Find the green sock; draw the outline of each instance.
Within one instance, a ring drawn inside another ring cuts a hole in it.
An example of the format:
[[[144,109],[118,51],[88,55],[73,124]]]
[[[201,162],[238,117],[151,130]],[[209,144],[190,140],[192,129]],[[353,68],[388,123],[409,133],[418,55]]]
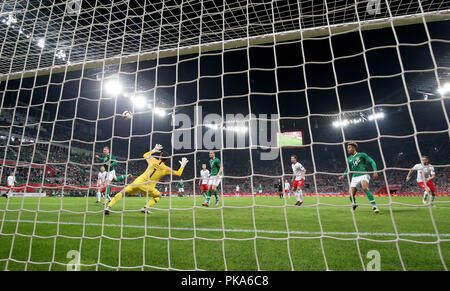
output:
[[[116,180],[118,182],[119,182],[123,180],[126,178],[126,175],[121,175],[117,177]]]
[[[211,192],[209,189],[207,193],[206,203],[208,203],[208,205],[211,197]]]
[[[110,200],[110,188],[108,185],[106,188],[106,192],[105,199]]]
[[[219,200],[218,190],[215,190],[214,193],[216,201]]]
[[[371,204],[375,206],[376,205],[372,192],[369,190],[363,192],[367,195],[367,197],[368,199]]]

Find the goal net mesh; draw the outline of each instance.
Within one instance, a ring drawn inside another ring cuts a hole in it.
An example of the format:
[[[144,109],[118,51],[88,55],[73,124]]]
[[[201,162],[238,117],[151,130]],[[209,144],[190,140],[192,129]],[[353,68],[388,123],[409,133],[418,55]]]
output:
[[[1,189],[0,214],[0,269],[7,270],[378,270],[447,270],[450,256],[449,200],[450,186],[449,118],[450,74],[450,1],[420,1],[354,0],[264,1],[113,0],[29,1],[19,0],[0,3],[0,133]],[[154,197],[141,192],[121,198],[105,216],[103,200],[97,203],[97,178],[102,164],[98,159],[106,146],[117,159],[116,176],[124,175],[125,180],[110,182],[112,196],[134,181],[148,167],[143,155],[158,144],[170,155],[166,164],[176,171],[183,156],[189,160],[181,177],[169,173],[156,186],[162,198],[145,213],[139,211]],[[357,209],[352,212],[349,197],[352,175],[339,179],[348,166],[347,142],[358,142],[358,151],[371,156],[377,165],[376,171],[368,164],[369,187],[381,212],[377,215],[359,185],[356,197]],[[224,168],[216,202],[213,191],[208,208],[202,193],[200,172],[204,163],[211,172],[210,154],[212,150]],[[406,182],[406,178],[413,165],[420,164],[425,155],[434,168],[435,199],[423,201],[424,191],[416,181],[416,170]],[[295,155],[306,170],[301,206],[295,205],[297,198],[292,191],[291,155]],[[12,174],[15,178],[14,187],[7,181]]]

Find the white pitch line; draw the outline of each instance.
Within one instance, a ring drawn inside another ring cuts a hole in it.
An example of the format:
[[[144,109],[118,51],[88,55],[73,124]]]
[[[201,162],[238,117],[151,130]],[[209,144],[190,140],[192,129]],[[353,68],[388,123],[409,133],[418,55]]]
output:
[[[289,234],[307,235],[340,235],[355,236],[359,234],[361,236],[396,236],[396,233],[390,233],[350,232],[322,232],[294,231],[290,231],[289,230]],[[49,221],[15,220],[5,220],[5,222],[18,223],[16,222],[24,223],[51,224],[89,226],[94,226],[101,227],[102,224],[93,223],[62,222]],[[246,229],[227,229],[201,228],[195,228],[196,231],[213,232],[221,232],[254,233],[254,230]],[[437,237],[437,235],[433,233],[400,233],[399,236],[422,237]],[[133,228],[144,229],[146,226],[132,225],[103,224],[103,227],[114,227]],[[288,234],[288,231],[274,230],[269,230],[257,229],[258,234],[259,233],[284,234]],[[194,228],[171,227],[170,230],[190,231],[194,231]],[[147,229],[168,230],[170,227],[147,226]],[[450,237],[450,233],[442,233],[438,235],[441,237]]]

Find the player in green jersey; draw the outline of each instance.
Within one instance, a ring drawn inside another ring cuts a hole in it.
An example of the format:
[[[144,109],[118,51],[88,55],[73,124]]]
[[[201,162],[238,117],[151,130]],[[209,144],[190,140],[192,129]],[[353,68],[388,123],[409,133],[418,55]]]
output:
[[[117,177],[115,172],[115,168],[114,168],[117,164],[117,162],[115,156],[111,154],[108,146],[103,147],[103,152],[104,156],[103,157],[99,157],[98,155],[95,156],[96,160],[102,163],[104,163],[103,166],[105,168],[107,175],[106,173],[106,178],[104,183],[105,199],[105,204],[111,200],[110,193],[111,193],[110,186],[111,182],[113,181],[118,182],[124,180],[126,177],[131,178],[132,176],[131,174],[125,175],[121,175]]]
[[[202,205],[208,207],[210,201],[211,195],[213,191],[215,196],[216,201],[215,206],[219,206],[219,197],[217,188],[219,185],[222,179],[223,165],[222,167],[220,159],[215,157],[215,154],[212,150],[209,154],[210,160],[209,162],[211,170],[210,173],[210,177],[208,183],[208,190],[206,200]]]
[[[343,175],[339,177],[339,181],[340,180],[344,179],[350,168],[352,174],[351,187],[351,194],[350,199],[352,203],[352,209],[355,210],[357,206],[355,197],[357,190],[357,188],[360,184],[363,191],[366,195],[368,199],[372,206],[374,213],[379,213],[379,210],[376,205],[374,197],[372,193],[369,189],[369,185],[370,177],[367,171],[367,163],[370,163],[374,172],[372,177],[376,180],[378,179],[378,175],[376,171],[377,170],[375,161],[365,153],[357,152],[357,148],[358,146],[356,142],[350,142],[347,146],[347,151],[349,155],[347,160],[348,166]]]
[[[184,195],[184,183],[182,179],[181,182],[180,180],[177,184],[178,190],[178,195],[179,197],[183,197]]]

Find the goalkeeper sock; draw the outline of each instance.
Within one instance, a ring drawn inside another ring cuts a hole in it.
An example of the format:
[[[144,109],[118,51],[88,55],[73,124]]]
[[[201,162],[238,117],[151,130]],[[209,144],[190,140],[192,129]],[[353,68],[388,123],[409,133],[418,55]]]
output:
[[[118,182],[119,182],[123,180],[126,178],[126,175],[121,175],[117,177],[116,180]]]
[[[160,197],[156,197],[154,198],[147,203],[146,207],[151,207],[155,204],[160,200]]]
[[[370,190],[364,191],[365,195],[366,194],[368,199],[371,204],[375,206],[376,205],[373,194],[372,193]]]
[[[350,197],[349,197],[352,204],[356,204],[356,197],[355,197],[351,194],[350,193]]]
[[[206,203],[209,204],[209,203],[211,196],[211,192],[209,189],[207,193]]]
[[[118,194],[114,196],[114,197],[111,201],[111,202],[106,206],[111,207],[119,201],[123,196],[122,192],[119,192]]]
[[[219,197],[217,189],[216,191],[215,189],[214,193],[216,201],[219,200]]]

